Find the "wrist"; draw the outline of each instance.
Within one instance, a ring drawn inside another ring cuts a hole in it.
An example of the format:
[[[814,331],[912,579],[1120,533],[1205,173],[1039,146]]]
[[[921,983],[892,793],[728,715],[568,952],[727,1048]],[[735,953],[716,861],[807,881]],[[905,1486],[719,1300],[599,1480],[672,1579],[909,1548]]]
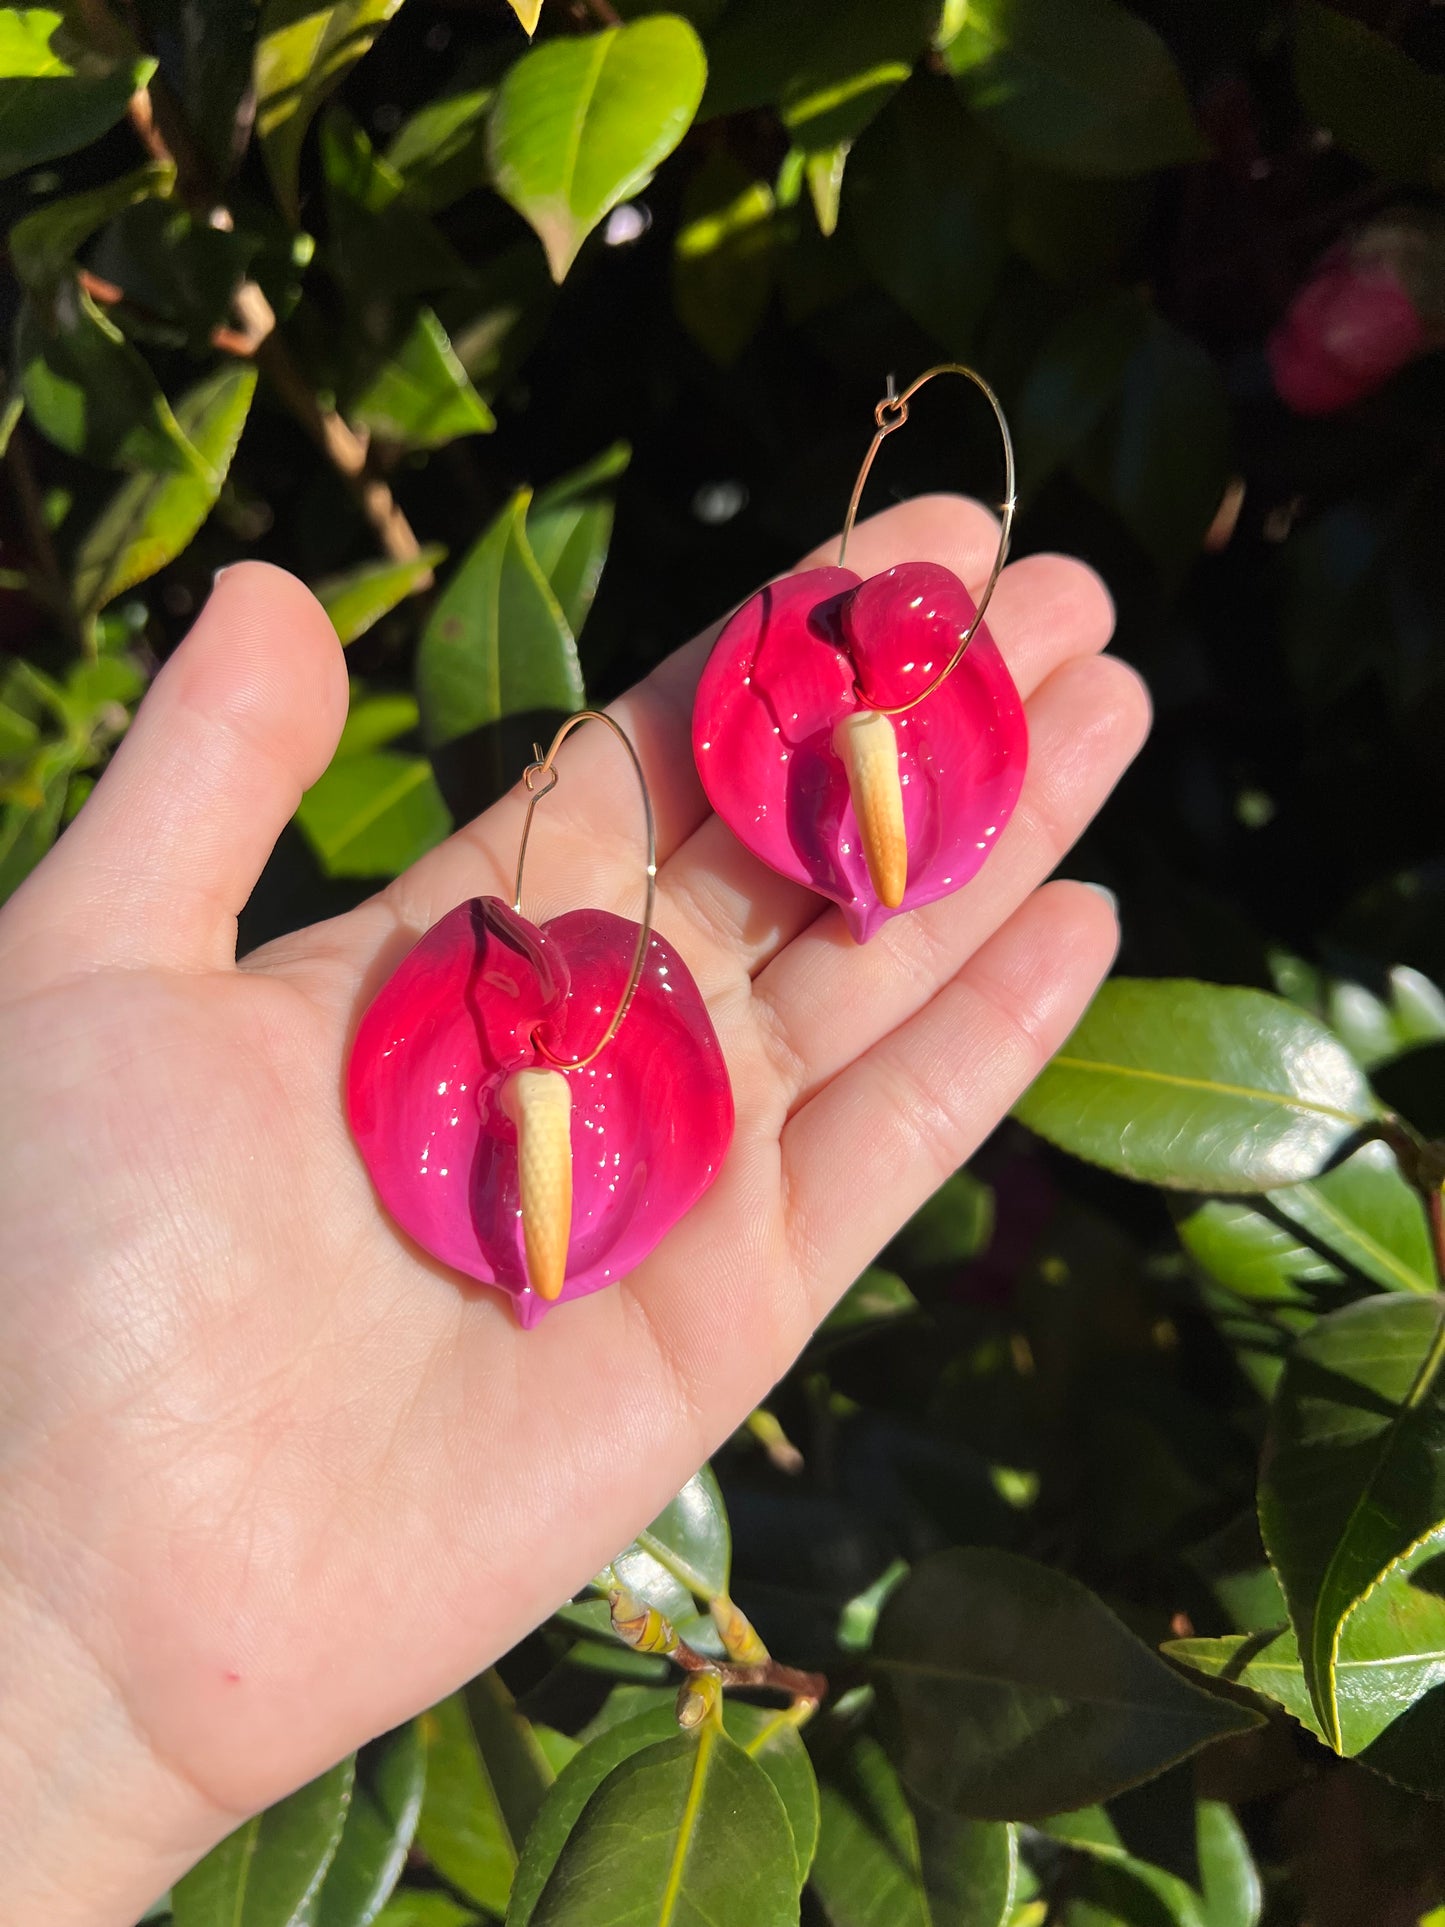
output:
[[[156,1755],[129,1712],[122,1691],[80,1637],[8,1579],[0,1582],[0,1785],[0,1927],[131,1927],[145,1908],[236,1823]]]

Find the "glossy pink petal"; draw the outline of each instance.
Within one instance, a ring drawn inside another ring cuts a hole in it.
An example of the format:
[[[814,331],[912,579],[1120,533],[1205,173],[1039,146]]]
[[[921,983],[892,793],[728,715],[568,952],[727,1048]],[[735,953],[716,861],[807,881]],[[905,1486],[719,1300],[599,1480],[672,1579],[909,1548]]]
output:
[[[839,718],[862,706],[892,707],[920,693],[947,662],[976,610],[959,579],[939,565],[910,562],[863,581],[848,569],[821,568],[790,577],[756,594],[726,625],[702,674],[694,712],[694,755],[709,800],[746,846],[774,869],[838,903],[856,939],[864,942],[891,914],[871,887],[842,763],[832,747]],[[985,625],[979,628],[958,668],[934,694],[895,720],[909,851],[908,883],[901,909],[915,908],[959,888],[979,870],[1016,805],[1027,761],[1027,729],[1019,693]],[[871,701],[861,704],[854,685],[859,682]]]
[[[500,1090],[513,1070],[546,1063],[533,1037],[559,1058],[585,1055],[610,1019],[629,975],[638,925],[600,910],[573,911],[536,928],[494,897],[458,905],[422,938],[383,987],[361,1021],[347,1074],[351,1126],[383,1203],[405,1231],[443,1263],[512,1294],[521,1323],[531,1327],[549,1307],[526,1284],[514,1126],[501,1109]],[[734,1107],[721,1049],[697,987],[681,960],[654,934],[635,998],[617,1035],[590,1066],[566,1073],[572,1094],[573,1216],[563,1299],[579,1297],[615,1281],[638,1264],[713,1182],[731,1137]]]

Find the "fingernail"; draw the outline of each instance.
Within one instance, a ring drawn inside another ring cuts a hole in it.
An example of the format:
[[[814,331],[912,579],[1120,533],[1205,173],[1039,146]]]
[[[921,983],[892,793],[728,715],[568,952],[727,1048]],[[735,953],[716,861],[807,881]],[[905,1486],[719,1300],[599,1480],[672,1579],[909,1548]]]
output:
[[[1119,913],[1119,907],[1117,895],[1114,891],[1099,883],[1091,881],[1084,881],[1084,886],[1095,893],[1106,901],[1117,918]]]
[[[222,566],[213,573],[212,585],[213,591],[223,577],[240,565],[234,562]]]

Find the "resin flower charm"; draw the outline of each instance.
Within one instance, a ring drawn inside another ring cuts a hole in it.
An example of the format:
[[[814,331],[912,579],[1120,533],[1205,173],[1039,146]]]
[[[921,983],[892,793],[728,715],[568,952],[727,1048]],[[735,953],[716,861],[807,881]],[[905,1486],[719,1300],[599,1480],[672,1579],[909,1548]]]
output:
[[[381,1200],[404,1231],[445,1264],[512,1295],[521,1324],[533,1326],[551,1303],[596,1292],[636,1266],[713,1182],[731,1137],[734,1107],[721,1049],[697,987],[683,962],[653,934],[624,1020],[595,1058],[561,1069],[592,1049],[625,992],[641,927],[605,911],[580,908],[536,927],[497,898],[477,898],[458,906],[426,933],[383,987],[362,1020],[348,1068],[348,1103],[352,1127]]]
[[[980,869],[1017,803],[1027,760],[1027,729],[1019,693],[986,627],[980,625],[955,668],[928,694],[976,617],[975,605],[959,579],[941,565],[908,562],[863,581],[846,567],[822,567],[790,577],[754,595],[727,623],[702,674],[694,712],[694,754],[707,797],[743,843],[768,865],[838,903],[856,940],[866,941],[891,914],[931,902],[963,885]]]

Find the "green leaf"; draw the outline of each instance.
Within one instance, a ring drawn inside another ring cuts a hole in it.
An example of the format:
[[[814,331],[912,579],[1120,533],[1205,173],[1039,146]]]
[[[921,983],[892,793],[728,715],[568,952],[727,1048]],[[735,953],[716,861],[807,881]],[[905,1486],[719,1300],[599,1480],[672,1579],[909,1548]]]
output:
[[[356,1758],[352,1757],[237,1829],[177,1884],[172,1897],[174,1927],[214,1927],[223,1920],[227,1927],[293,1927],[315,1897],[337,1850],[352,1794]]]
[[[1050,336],[1024,383],[1015,421],[1015,439],[1022,494],[1034,493],[1062,464],[1072,458],[1098,428],[1121,389],[1127,367],[1148,329],[1148,307],[1133,290],[1119,290],[1070,311]]]
[[[883,1323],[919,1312],[918,1302],[903,1279],[889,1271],[873,1265],[858,1278],[824,1320],[817,1333],[820,1338],[854,1334],[864,1330],[873,1330]]]
[[[929,45],[938,10],[932,0],[894,0],[882,7],[873,0],[841,0],[827,12],[826,30],[821,32],[818,12],[807,0],[735,0],[709,39],[709,83],[702,110],[705,117],[776,106],[795,145],[806,154],[821,155],[852,142],[875,117]]]
[[[329,617],[342,644],[346,646],[370,629],[376,622],[411,595],[430,585],[432,573],[445,557],[445,548],[438,544],[428,544],[416,557],[404,562],[379,562],[364,564],[315,584],[312,589]]]
[[[581,672],[572,630],[532,551],[526,531],[531,491],[520,489],[465,556],[430,615],[417,652],[416,683],[427,742],[437,747],[507,717],[534,711],[572,712],[585,700]]]
[[[414,697],[402,692],[368,693],[360,680],[352,679],[350,707],[335,754],[336,759],[353,756],[386,745],[419,727],[419,709]]]
[[[1364,1077],[1337,1038],[1293,1005],[1259,991],[1189,981],[1115,978],[1103,986],[1075,1033],[1015,1108],[1023,1122],[1059,1147],[1135,1179],[1180,1188],[1234,1192],[1269,1189],[1314,1175],[1371,1114],[1372,1102]]]
[[[80,759],[80,746],[71,740],[44,745],[35,755],[23,779],[0,790],[0,903],[4,902],[20,885],[52,846],[60,827],[70,780]]]
[[[882,1749],[870,1738],[861,1735],[825,1775],[821,1786],[822,1824],[812,1882],[834,1927],[1002,1927],[1011,1914],[1017,1880],[1017,1842],[1013,1826],[933,1814],[916,1818]]]
[[[1298,1343],[1283,1372],[1271,1417],[1259,1487],[1260,1522],[1265,1545],[1285,1592],[1313,1704],[1325,1735],[1337,1749],[1342,1744],[1336,1675],[1341,1628],[1347,1615],[1390,1568],[1445,1520],[1445,1386],[1441,1382],[1445,1329],[1441,1300],[1394,1296],[1363,1301],[1318,1322]]]
[[[1263,1889],[1246,1836],[1230,1807],[1218,1800],[1200,1800],[1197,1809],[1197,1849],[1202,1897],[1199,1913],[1203,1927],[1256,1927],[1263,1912]]]
[[[1194,1884],[1128,1848],[1108,1810],[1098,1806],[1045,1821],[1044,1832],[1086,1855],[1093,1864],[1080,1880],[1067,1880],[1066,1889],[1074,1898],[1063,1919],[1077,1927],[1105,1919],[1138,1927],[1257,1927],[1262,1907],[1262,1888],[1244,1836],[1230,1809],[1218,1801],[1199,1801],[1193,1805],[1193,1857],[1198,1872]]]
[[[551,1773],[531,1733],[513,1709],[507,1690],[491,1671],[421,1717],[428,1753],[426,1794],[417,1831],[417,1841],[434,1867],[461,1893],[499,1916],[505,1912],[523,1841],[530,1835],[551,1783]]]
[[[594,35],[558,37],[527,53],[510,68],[498,92],[489,125],[489,154],[495,188],[531,225],[542,240],[554,280],[562,282],[586,238],[611,209],[642,185],[682,138],[697,111],[706,71],[702,48],[692,27],[675,16],[661,14]]]
[[[24,299],[17,322],[14,347],[15,377],[32,424],[64,451],[103,466],[205,477],[205,463],[187,439],[147,363],[72,276]]]
[[[972,0],[961,28],[944,55],[970,107],[999,139],[1026,159],[1090,177],[1127,176],[1206,157],[1208,150],[1195,125],[1188,97],[1165,43],[1148,24],[1116,0]]]
[[[402,125],[387,149],[386,161],[396,171],[417,204],[432,213],[443,210],[466,193],[485,184],[488,171],[485,146],[485,123],[496,91],[492,86],[479,86],[426,102]]]
[[[1113,509],[1171,582],[1195,560],[1229,480],[1233,420],[1220,371],[1203,347],[1152,313],[1127,363],[1117,401],[1086,445],[1074,456],[1074,469],[1084,484]]]
[[[377,1918],[376,1927],[474,1927],[481,1917],[449,1896],[438,1891],[415,1891],[401,1894],[390,1901]]]
[[[32,290],[43,289],[70,272],[76,252],[96,230],[124,210],[143,201],[168,194],[175,180],[174,163],[152,163],[94,189],[49,203],[15,223],[9,234],[10,259],[19,279]]]
[[[1412,1551],[1348,1615],[1342,1628],[1336,1671],[1340,1750],[1414,1789],[1438,1797],[1445,1789],[1445,1662],[1444,1535],[1433,1535]],[[1256,1634],[1169,1642],[1164,1651],[1208,1676],[1226,1680],[1279,1705],[1320,1740],[1329,1743],[1310,1696],[1294,1631],[1288,1627]]]
[[[698,1731],[655,1742],[618,1764],[583,1806],[529,1914],[508,1916],[512,1927],[525,1918],[534,1927],[575,1927],[576,1922],[610,1922],[612,1927],[682,1927],[682,1923],[711,1927],[797,1927],[799,1887],[793,1840],[783,1806],[767,1774],[725,1733],[708,1721]]]
[[[1003,167],[997,152],[966,115],[953,89],[935,75],[920,74],[898,93],[858,145],[850,164],[846,209],[849,233],[874,280],[947,350],[964,351],[992,297],[1004,254]]]
[[[534,34],[540,18],[542,0],[508,0],[513,12],[530,39]]]
[[[634,1542],[612,1561],[612,1568],[622,1586],[675,1621],[691,1610],[693,1597],[706,1601],[728,1597],[732,1539],[725,1505],[712,1468],[706,1464]]]
[[[611,540],[616,505],[608,485],[625,471],[632,451],[627,443],[617,443],[573,474],[559,479],[535,498],[526,516],[527,540],[574,636],[579,635],[597,592]]]
[[[61,4],[38,7],[8,7],[0,11],[0,178],[86,146],[124,116],[132,92],[148,83],[158,65],[154,59],[142,58],[116,21],[72,0],[61,0]],[[97,20],[104,20],[105,44],[98,43],[92,31]]]
[[[401,1876],[415,1831],[422,1802],[427,1757],[419,1723],[413,1721],[377,1741],[359,1756],[355,1783],[343,1830],[308,1927],[370,1927]]]
[[[319,144],[330,228],[329,260],[339,279],[349,287],[368,336],[379,340],[384,333],[372,311],[402,299],[410,301],[423,292],[467,283],[469,270],[409,191],[401,175],[376,151],[361,126],[343,108],[332,106],[322,120]]]
[[[723,1718],[726,1732],[767,1774],[780,1798],[793,1840],[798,1885],[807,1878],[818,1844],[820,1824],[819,1791],[813,1768],[796,1720],[789,1710],[755,1706],[729,1699],[724,1701]]]
[[[1445,76],[1427,71],[1392,42],[1357,19],[1311,0],[1303,0],[1293,13],[1295,80],[1302,104],[1315,121],[1332,135],[1336,144],[1390,182],[1445,182]]]
[[[724,148],[714,148],[690,180],[683,198],[681,222],[674,245],[672,284],[674,308],[687,333],[723,368],[735,363],[755,335],[770,303],[775,281],[775,257],[779,242],[772,189],[741,166]]]
[[[395,877],[445,838],[453,824],[426,756],[378,750],[338,758],[303,796],[297,810],[297,822],[328,877]]]
[[[1256,1204],[1224,1199],[1205,1200],[1180,1221],[1179,1232],[1185,1247],[1217,1280],[1243,1297],[1283,1303],[1310,1301],[1305,1286],[1338,1285],[1355,1276],[1387,1290],[1430,1294],[1436,1287],[1428,1230],[1419,1198],[1402,1179],[1392,1153],[1373,1142],[1321,1177],[1271,1191]]]
[[[1087,1804],[1145,1780],[1206,1744],[1252,1723],[1247,1713],[1189,1688],[1080,1584],[1055,1571],[1001,1551],[974,1547],[934,1554],[917,1565],[883,1608],[868,1667],[877,1688],[885,1743],[907,1787],[918,1799],[966,1818],[1022,1819]]]
[[[256,128],[264,158],[283,211],[294,224],[299,218],[297,187],[300,155],[305,135],[318,108],[354,64],[368,51],[380,30],[400,7],[401,0],[335,0],[335,4],[318,4],[318,0],[264,0],[254,61],[254,79],[257,95]]]
[[[348,397],[345,411],[350,419],[404,450],[437,449],[462,436],[491,432],[497,424],[489,408],[472,385],[438,317],[430,308],[420,307],[406,336],[378,364],[370,363]]]
[[[248,414],[257,379],[254,367],[226,364],[191,389],[177,405],[177,420],[210,472],[206,480],[196,476],[137,476],[123,485],[83,539],[74,560],[73,579],[77,610],[91,616],[127,589],[157,572],[184,550],[207,517],[220,492]]]
[[[993,1189],[964,1168],[953,1174],[912,1217],[887,1248],[884,1256],[910,1274],[920,1270],[956,1269],[982,1254],[992,1241],[995,1221],[995,1199]]]

